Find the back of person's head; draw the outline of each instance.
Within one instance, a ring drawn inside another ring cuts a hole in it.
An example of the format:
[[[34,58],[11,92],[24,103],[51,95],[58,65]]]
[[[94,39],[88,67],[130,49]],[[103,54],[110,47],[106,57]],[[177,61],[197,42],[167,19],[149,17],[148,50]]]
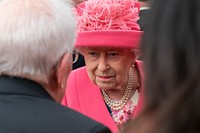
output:
[[[8,75],[12,76],[33,77],[38,78],[43,81],[47,82],[52,69],[58,62],[65,52],[73,50],[73,45],[75,38],[75,21],[73,16],[71,12],[71,6],[69,3],[59,0],[1,0],[0,3],[0,75]]]
[[[127,124],[127,128],[124,128],[124,133],[133,133],[131,132],[140,133],[200,133],[200,127],[199,125],[200,121],[200,81],[200,24],[200,0],[154,0],[151,4],[151,8],[142,44],[142,53],[144,58],[145,80],[145,108],[142,114],[133,121]]]
[[[145,67],[147,79],[147,85],[146,90],[148,94],[148,101],[153,103],[160,102],[157,100],[164,100],[168,94],[172,94],[176,91],[183,91],[185,88],[189,92],[188,88],[192,87],[193,88],[199,89],[200,82],[197,82],[200,80],[199,76],[200,72],[200,28],[199,24],[200,20],[200,13],[199,9],[200,5],[200,1],[196,0],[192,1],[188,0],[154,0],[152,10],[150,13],[150,19],[148,19],[148,27],[144,38],[142,47],[144,56],[145,63]],[[153,76],[155,78],[149,78]]]
[[[146,80],[145,87],[146,105],[152,107],[159,106],[161,114],[159,119],[160,121],[160,126],[163,132],[177,133],[191,132],[195,133],[200,132],[200,127],[198,126],[200,122],[200,96],[199,98],[200,90],[200,24],[200,0],[154,0],[152,4],[147,28],[145,32],[142,47]]]

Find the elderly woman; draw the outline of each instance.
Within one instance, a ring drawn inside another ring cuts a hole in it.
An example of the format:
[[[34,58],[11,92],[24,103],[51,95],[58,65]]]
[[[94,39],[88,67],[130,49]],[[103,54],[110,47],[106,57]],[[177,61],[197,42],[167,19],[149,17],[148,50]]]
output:
[[[134,118],[136,114],[140,111],[143,103],[141,93],[142,87],[141,83],[142,77],[141,62],[137,61],[136,58],[135,50],[139,48],[140,40],[142,33],[138,24],[137,25],[139,10],[139,5],[135,0],[88,0],[78,5],[76,9],[77,18],[78,34],[76,43],[76,47],[84,57],[86,66],[77,69],[71,72],[70,76],[68,78],[67,89],[62,104],[78,111],[109,127],[113,132],[117,132],[120,127],[129,119]]]

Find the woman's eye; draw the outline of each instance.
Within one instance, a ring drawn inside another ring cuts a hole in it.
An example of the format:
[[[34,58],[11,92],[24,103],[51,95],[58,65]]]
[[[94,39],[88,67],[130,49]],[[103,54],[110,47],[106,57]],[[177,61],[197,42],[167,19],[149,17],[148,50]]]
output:
[[[107,55],[109,59],[118,59],[120,56],[120,54],[115,52],[110,52],[112,53],[108,53]]]
[[[95,60],[99,58],[100,54],[100,53],[93,51],[87,53],[87,58],[90,60]]]
[[[97,56],[100,55],[96,52],[88,52],[88,55],[93,56]]]
[[[119,56],[119,53],[113,53],[115,52],[111,53],[108,53],[109,56],[114,57]]]

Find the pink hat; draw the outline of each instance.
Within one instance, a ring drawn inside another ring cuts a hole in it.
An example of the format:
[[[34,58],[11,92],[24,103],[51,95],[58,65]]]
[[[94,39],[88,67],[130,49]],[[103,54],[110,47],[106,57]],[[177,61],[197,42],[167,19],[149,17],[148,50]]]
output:
[[[77,22],[78,34],[75,46],[78,47],[82,46],[99,47],[112,47],[135,48],[139,48],[140,40],[143,32],[141,30],[140,32],[140,27],[138,23],[137,22],[139,18],[139,11],[140,6],[138,2],[135,1],[137,0],[88,0],[78,5],[75,11],[77,16]]]

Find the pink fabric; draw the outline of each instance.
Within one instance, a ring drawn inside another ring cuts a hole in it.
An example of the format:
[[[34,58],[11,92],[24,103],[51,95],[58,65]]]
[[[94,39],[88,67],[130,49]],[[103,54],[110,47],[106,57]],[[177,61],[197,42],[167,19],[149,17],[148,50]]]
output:
[[[107,47],[116,47],[131,48],[135,48],[133,49],[139,48],[140,40],[141,37],[143,32],[141,31],[124,31],[120,30],[120,31],[115,30],[111,30],[109,31],[92,31],[82,32],[78,32],[78,34],[75,46],[77,47],[84,46],[91,46],[96,47],[100,46]]]
[[[101,123],[110,128],[113,133],[116,133],[118,130],[117,126],[116,126],[114,121],[108,111],[101,94],[100,89],[100,88],[93,84],[90,80],[87,74],[86,69],[85,67],[82,67],[71,72],[68,78],[67,86],[65,95],[63,99],[62,104],[71,108]],[[135,111],[136,112],[137,112],[134,116],[140,112],[143,106],[143,98],[144,97],[140,96],[138,105]],[[141,62],[137,62],[137,63],[140,69],[141,67]],[[142,77],[143,73],[141,69],[139,70]],[[143,79],[143,77],[140,78]]]

